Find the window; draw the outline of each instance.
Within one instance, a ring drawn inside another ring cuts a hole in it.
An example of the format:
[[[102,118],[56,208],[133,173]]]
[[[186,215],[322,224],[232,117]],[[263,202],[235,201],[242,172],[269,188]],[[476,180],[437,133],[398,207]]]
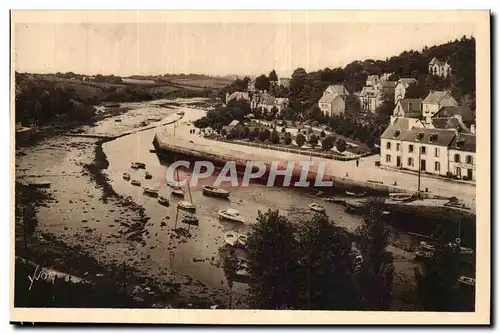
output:
[[[391,148],[391,142],[387,142],[386,145],[386,147],[389,151]]]
[[[389,163],[391,162],[391,155],[386,155],[386,162]]]
[[[439,162],[435,162],[435,170],[436,172],[440,172],[440,163]]]
[[[466,163],[469,164],[473,164],[473,157],[469,155],[467,155],[466,158]]]
[[[425,155],[426,153],[426,148],[427,147],[423,146],[421,148],[421,154]]]
[[[413,167],[414,163],[413,162],[413,158],[408,158],[408,166],[409,166]]]
[[[408,152],[411,153],[413,152],[413,146],[411,143],[408,147]]]
[[[439,148],[435,148],[435,157],[439,157]]]
[[[455,154],[454,157],[454,162],[460,162],[460,155],[459,154]]]
[[[396,151],[400,151],[400,143],[397,143],[396,146]]]

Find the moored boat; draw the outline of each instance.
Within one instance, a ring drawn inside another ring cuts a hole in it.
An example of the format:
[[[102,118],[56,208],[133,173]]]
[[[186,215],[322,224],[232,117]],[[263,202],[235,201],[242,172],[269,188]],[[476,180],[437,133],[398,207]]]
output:
[[[144,193],[145,194],[151,196],[156,197],[158,196],[158,192],[159,190],[155,188],[149,187],[144,187],[143,191]]]
[[[247,242],[248,237],[246,236],[248,235],[243,234],[239,234],[238,238],[238,242],[241,246],[245,247]]]
[[[27,183],[28,186],[33,187],[42,188],[46,188],[51,186],[51,182],[49,181],[43,180],[39,180],[37,181],[31,181]]]
[[[198,225],[199,221],[198,217],[192,214],[187,214],[183,216],[182,221],[184,223],[192,225]]]
[[[145,169],[146,167],[146,165],[144,163],[140,162],[134,162],[131,164],[131,168],[136,169]]]
[[[324,207],[316,203],[311,203],[310,205],[309,203],[309,208],[314,211],[322,213],[326,213],[324,212],[326,211]]]
[[[183,198],[184,196],[184,190],[180,189],[174,189],[172,192],[172,196],[181,197]]]
[[[224,237],[225,242],[231,246],[234,246],[238,241],[238,233],[230,231],[231,232],[227,232]]]
[[[210,186],[205,186],[203,189],[203,195],[214,197],[226,198],[229,197],[230,193],[230,192],[224,189],[214,187]]]
[[[141,186],[141,182],[137,180],[132,180],[131,183],[132,185],[137,186]]]
[[[346,206],[345,211],[349,213],[362,213],[365,206],[366,205],[362,202],[354,200],[348,200],[350,201],[346,201]]]
[[[219,218],[236,222],[244,223],[244,218],[240,215],[239,211],[229,208],[226,210],[219,210],[218,212]]]
[[[126,181],[130,180],[131,177],[130,174],[125,172],[124,174],[123,172],[123,179],[128,180]]]
[[[151,179],[152,177],[152,175],[147,171],[145,171],[145,179]]]
[[[178,208],[183,210],[190,211],[196,211],[196,206],[191,203],[192,202],[186,201],[182,201],[177,204],[177,206]]]
[[[410,201],[413,197],[413,195],[412,194],[404,193],[390,193],[389,196],[391,200],[396,201]]]
[[[366,197],[367,195],[367,193],[365,192],[360,192],[346,191],[345,194],[350,197],[357,197],[355,198]]]
[[[158,201],[158,203],[164,206],[169,206],[169,202],[168,198],[167,198],[164,196],[159,196]]]

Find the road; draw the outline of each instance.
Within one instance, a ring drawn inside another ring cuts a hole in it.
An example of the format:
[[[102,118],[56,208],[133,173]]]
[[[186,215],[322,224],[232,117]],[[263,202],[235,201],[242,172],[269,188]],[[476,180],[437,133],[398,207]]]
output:
[[[396,182],[397,187],[412,191],[417,191],[418,183],[416,175],[376,167],[374,161],[380,158],[377,155],[360,159],[359,167],[356,167],[356,161],[340,161],[271,150],[211,140],[198,135],[189,134],[189,130],[194,128],[191,122],[205,115],[206,111],[184,107],[185,115],[176,127],[174,135],[174,126],[166,126],[158,135],[161,141],[207,153],[215,154],[239,160],[272,161],[307,161],[311,160],[316,166],[321,162],[326,163],[325,176],[344,177],[352,180],[365,182],[370,181],[381,182],[386,185],[392,185]],[[431,194],[449,197],[454,196],[461,200],[468,206],[475,210],[476,189],[475,185],[421,175],[420,190],[428,189]]]

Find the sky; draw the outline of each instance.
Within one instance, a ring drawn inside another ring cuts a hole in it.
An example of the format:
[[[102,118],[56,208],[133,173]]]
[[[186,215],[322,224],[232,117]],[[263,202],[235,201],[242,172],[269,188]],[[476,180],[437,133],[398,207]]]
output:
[[[304,67],[307,71],[343,66],[355,60],[384,59],[408,50],[421,50],[425,45],[431,46],[474,34],[474,25],[463,22],[459,24],[449,23],[379,23],[375,24],[357,23],[171,23],[15,23],[14,47],[15,71],[38,73],[72,72],[91,75],[99,73],[121,75],[147,74],[192,73],[215,75],[256,75],[276,70],[279,76],[289,76],[298,67]]]

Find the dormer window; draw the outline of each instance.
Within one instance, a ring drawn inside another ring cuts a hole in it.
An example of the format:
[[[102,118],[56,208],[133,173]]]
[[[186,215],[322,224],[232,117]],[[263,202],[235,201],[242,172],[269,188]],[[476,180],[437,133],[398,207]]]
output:
[[[398,130],[394,130],[393,133],[393,137],[396,138],[400,135],[400,131]]]
[[[437,134],[433,134],[429,136],[429,142],[432,143],[436,141],[437,139]]]
[[[463,146],[464,142],[463,140],[458,140],[456,143],[456,147],[459,148],[461,148]]]
[[[421,140],[423,137],[423,133],[418,133],[415,135],[415,139],[417,140]]]

